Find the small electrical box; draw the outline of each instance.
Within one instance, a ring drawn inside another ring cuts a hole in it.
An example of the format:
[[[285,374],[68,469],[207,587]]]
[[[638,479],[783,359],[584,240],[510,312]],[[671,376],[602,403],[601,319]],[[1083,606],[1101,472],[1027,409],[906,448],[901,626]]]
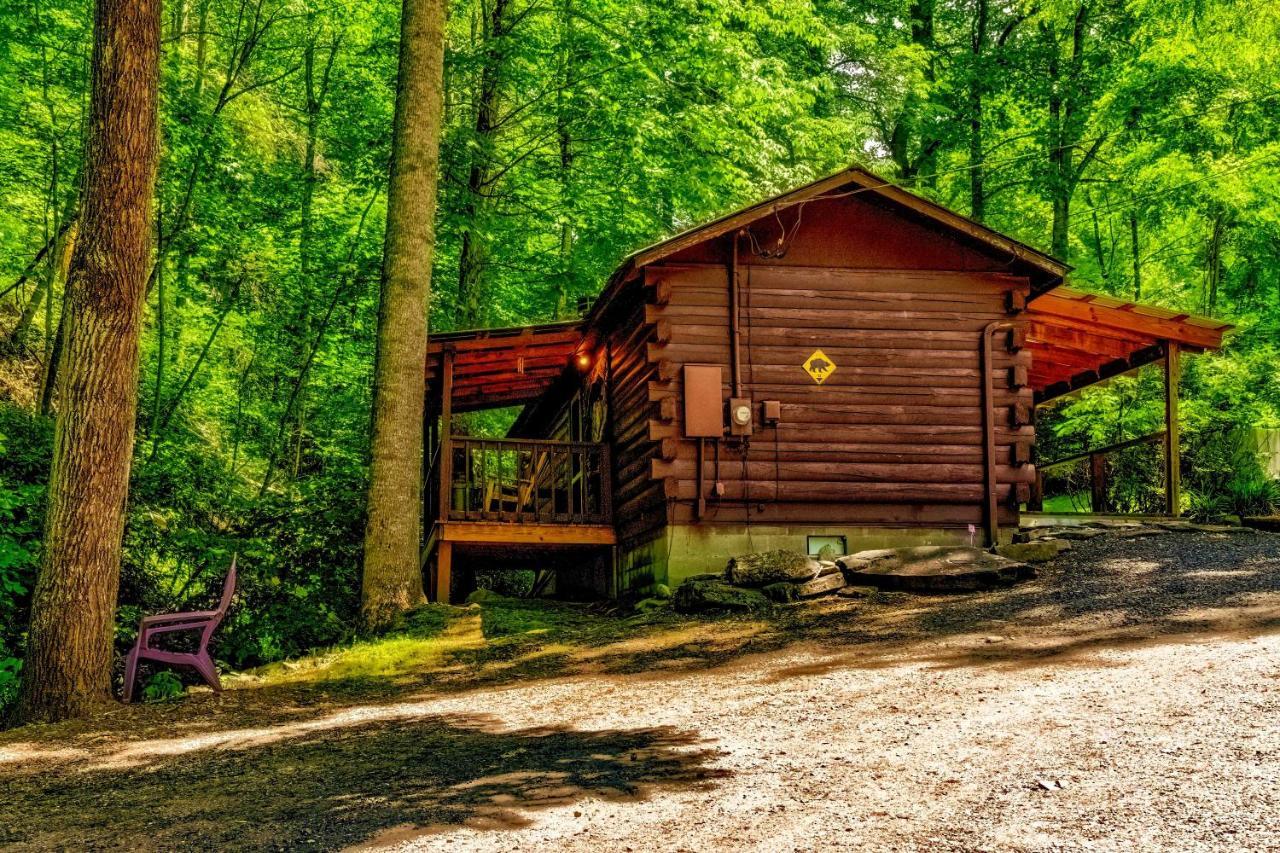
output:
[[[685,364],[683,370],[684,435],[689,438],[722,438],[725,427],[724,421],[722,369],[719,365],[705,365]]]
[[[754,426],[754,407],[750,398],[731,398],[729,402],[729,413],[730,435],[739,437],[752,435]]]
[[[781,419],[781,403],[777,400],[767,400],[762,402],[762,425],[769,427],[777,426]]]

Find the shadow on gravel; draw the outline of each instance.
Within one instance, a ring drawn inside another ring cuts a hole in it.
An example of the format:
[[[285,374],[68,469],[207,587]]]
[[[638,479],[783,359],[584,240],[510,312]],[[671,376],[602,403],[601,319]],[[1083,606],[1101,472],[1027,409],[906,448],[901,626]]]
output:
[[[573,605],[505,599],[476,608],[428,608],[400,639],[373,647],[381,667],[388,649],[401,649],[393,670],[317,669],[168,705],[120,707],[87,720],[0,734],[0,848],[337,847],[376,838],[402,838],[460,824],[497,828],[521,825],[521,813],[593,796],[623,800],[643,799],[656,790],[714,786],[711,753],[693,734],[669,730],[577,731],[564,728],[505,731],[489,717],[439,717],[427,705],[438,696],[566,677],[603,680],[672,679],[674,689],[699,689],[695,674],[803,646],[820,652],[815,663],[777,668],[767,677],[776,682],[836,670],[920,663],[936,667],[1010,667],[1106,664],[1097,653],[1154,643],[1250,636],[1280,630],[1280,536],[1172,534],[1143,541],[1104,537],[1077,544],[1030,583],[984,594],[928,597],[880,593],[867,600],[833,598],[787,607],[763,616],[688,618],[666,613],[624,618]]]
[[[833,659],[809,666],[784,668],[774,675],[779,680],[843,667],[874,667],[902,661],[923,661],[940,667],[1033,665],[1082,661],[1098,666],[1095,652],[1158,642],[1249,636],[1280,630],[1280,536],[1172,534],[1146,539],[1103,537],[1079,544],[1052,563],[1041,567],[1038,580],[1013,588],[981,594],[946,597],[877,596],[879,600],[860,607],[855,617],[836,608],[817,610],[804,621],[803,634],[836,655]]]
[[[363,721],[356,714],[337,714],[311,723],[222,733],[224,737],[201,737],[127,743],[85,761],[10,774],[0,812],[0,846],[22,849],[333,849],[382,837],[405,839],[464,825],[485,830],[528,825],[527,811],[572,803],[588,795],[612,801],[640,801],[658,790],[709,788],[726,774],[706,766],[714,755],[694,734],[668,729],[581,731],[555,727],[503,731],[494,720],[481,716],[382,717]]]

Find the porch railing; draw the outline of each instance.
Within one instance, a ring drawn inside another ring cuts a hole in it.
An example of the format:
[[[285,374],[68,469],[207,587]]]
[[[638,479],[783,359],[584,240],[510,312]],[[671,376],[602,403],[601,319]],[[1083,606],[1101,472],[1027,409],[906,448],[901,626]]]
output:
[[[453,435],[445,444],[444,455],[437,446],[429,464],[424,507],[429,519],[460,521],[486,521],[519,524],[604,524],[611,523],[610,463],[606,444],[517,439],[492,439]],[[442,476],[447,478],[447,488],[440,487]]]
[[[1110,480],[1107,457],[1112,454],[1142,445],[1167,442],[1167,433],[1163,430],[1107,446],[1072,454],[1037,466],[1035,479],[1028,504],[1028,511],[1043,511],[1045,474],[1058,471],[1087,462],[1091,512],[1104,513],[1114,511],[1109,494]]]

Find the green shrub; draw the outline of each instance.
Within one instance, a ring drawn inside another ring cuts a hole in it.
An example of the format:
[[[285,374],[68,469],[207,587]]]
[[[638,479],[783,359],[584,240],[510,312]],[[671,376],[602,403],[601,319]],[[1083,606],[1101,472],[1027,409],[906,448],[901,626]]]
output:
[[[177,675],[170,671],[165,670],[154,673],[147,679],[142,691],[143,701],[148,703],[168,701],[181,697],[185,692],[185,688]]]

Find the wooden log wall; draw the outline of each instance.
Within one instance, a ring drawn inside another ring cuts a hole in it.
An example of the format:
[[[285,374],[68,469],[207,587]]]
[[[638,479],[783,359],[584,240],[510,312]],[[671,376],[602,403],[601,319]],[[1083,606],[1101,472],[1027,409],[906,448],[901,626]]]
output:
[[[606,440],[612,443],[613,485],[613,514],[621,548],[626,552],[654,540],[663,532],[667,517],[667,499],[663,483],[649,477],[651,463],[660,450],[661,442],[650,438],[649,424],[660,415],[660,403],[649,398],[650,382],[656,378],[657,366],[647,358],[648,348],[656,338],[657,328],[646,320],[646,300],[655,297],[651,291],[632,287],[605,337],[596,344],[596,356],[608,359],[605,368],[607,411]],[[549,436],[558,439],[568,439],[570,415],[574,402],[573,398],[565,400],[554,417]]]
[[[743,393],[756,403],[756,431],[746,446],[722,443],[718,474],[710,451],[707,458],[708,522],[943,527],[982,523],[984,442],[979,345],[981,331],[992,321],[1014,321],[1029,289],[1028,280],[992,272],[852,269],[757,264],[739,268]],[[656,332],[643,354],[655,373],[648,385],[648,399],[659,407],[648,423],[648,437],[659,444],[648,473],[675,502],[674,521],[690,521],[696,496],[696,442],[682,438],[680,367],[687,362],[725,365],[724,397],[729,397],[728,270],[722,263],[652,266],[645,271],[652,298],[644,317]],[[1011,524],[1035,474],[1030,464],[1032,390],[1026,385],[1031,353],[1008,349],[1025,330],[995,335],[993,367],[996,412],[997,474],[1002,524]],[[820,348],[837,368],[821,386],[801,369],[808,356]],[[775,429],[759,425],[759,403],[771,399],[781,401],[781,421]],[[724,485],[721,498],[709,492],[717,479]]]

